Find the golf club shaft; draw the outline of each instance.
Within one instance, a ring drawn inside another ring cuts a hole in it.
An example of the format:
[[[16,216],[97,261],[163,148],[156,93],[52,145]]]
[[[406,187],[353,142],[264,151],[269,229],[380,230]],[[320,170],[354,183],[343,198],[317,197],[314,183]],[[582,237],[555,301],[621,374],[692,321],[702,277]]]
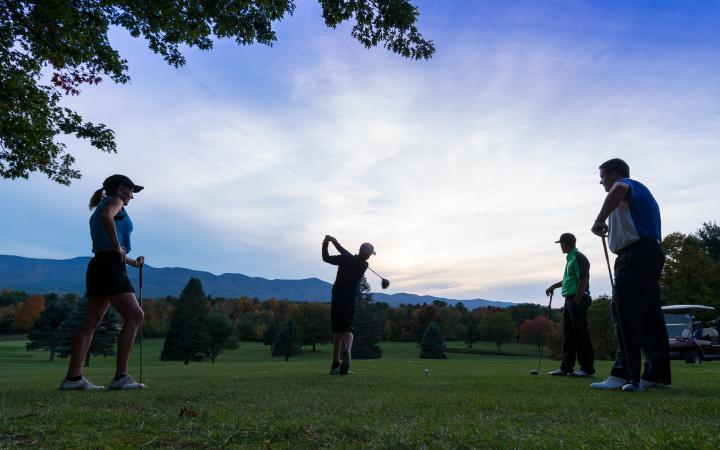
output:
[[[371,268],[368,265],[368,270],[369,270],[376,275],[382,280],[383,280],[385,279],[381,276]]]
[[[610,280],[613,292],[611,304],[614,310],[617,323],[619,343],[622,352],[624,356],[625,362],[627,367],[626,371],[628,375],[628,382],[632,383],[633,378],[632,373],[632,369],[628,352],[628,349],[625,338],[624,331],[615,293],[615,286],[609,259],[608,249],[605,235],[601,236]]]
[[[538,376],[539,374],[540,364],[542,359],[545,341],[547,332],[549,325],[549,320],[551,309],[553,294],[555,294],[551,292],[547,311],[546,316],[546,322],[543,333],[541,343],[539,358],[538,363],[537,370]]]
[[[140,349],[139,353],[140,365],[140,369],[139,382],[142,383],[143,377],[143,325],[141,320],[139,332],[140,334]],[[140,265],[139,270],[139,299],[140,309],[143,310],[143,296],[142,292],[143,284],[143,267],[144,266]]]
[[[608,272],[610,280],[611,286],[614,290],[614,281],[613,277],[609,260],[609,256],[608,249],[605,236],[602,236],[602,240],[604,252],[607,264]]]

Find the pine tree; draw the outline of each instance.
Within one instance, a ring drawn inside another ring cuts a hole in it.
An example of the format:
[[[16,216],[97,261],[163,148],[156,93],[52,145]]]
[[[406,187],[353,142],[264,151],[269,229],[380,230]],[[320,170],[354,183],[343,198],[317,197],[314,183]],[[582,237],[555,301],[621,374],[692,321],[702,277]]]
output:
[[[287,362],[290,357],[300,352],[301,340],[299,334],[299,329],[294,320],[291,317],[280,330],[275,343],[272,348],[272,357],[283,356]]]
[[[472,318],[470,318],[467,328],[465,343],[467,344],[468,348],[472,348],[474,343],[478,341],[479,337],[478,326],[477,322]]]
[[[208,304],[200,280],[196,278],[191,278],[183,290],[178,300],[174,302],[171,322],[164,343],[160,357],[162,361],[175,360],[180,360],[187,364],[192,360],[202,360],[209,352],[210,337],[208,330]]]
[[[209,356],[213,364],[216,358],[224,349],[232,347],[233,343],[233,327],[227,314],[215,311],[208,315],[209,349]],[[233,344],[237,347],[237,342]]]
[[[25,349],[29,351],[36,350],[47,350],[50,352],[49,361],[53,362],[58,342],[58,329],[63,321],[69,317],[75,304],[65,297],[61,298],[54,296],[46,299],[46,307],[33,324],[28,333],[28,342]]]
[[[120,319],[118,315],[111,306],[95,331],[90,347],[86,355],[85,363],[85,367],[90,367],[90,355],[112,356],[115,355],[115,346],[120,329]],[[87,299],[83,298],[77,302],[69,316],[62,322],[57,330],[57,343],[56,352],[59,357],[64,358],[68,357],[72,350],[72,346],[73,338],[77,329],[81,324],[85,318],[86,313]]]
[[[446,347],[442,335],[441,329],[435,321],[431,321],[428,325],[421,340],[420,347],[420,358],[431,359],[446,359],[445,349]]]
[[[352,347],[352,357],[355,359],[375,359],[381,357],[382,351],[379,345],[382,335],[384,323],[384,319],[373,299],[367,280],[363,277],[360,281],[356,305],[353,346]]]

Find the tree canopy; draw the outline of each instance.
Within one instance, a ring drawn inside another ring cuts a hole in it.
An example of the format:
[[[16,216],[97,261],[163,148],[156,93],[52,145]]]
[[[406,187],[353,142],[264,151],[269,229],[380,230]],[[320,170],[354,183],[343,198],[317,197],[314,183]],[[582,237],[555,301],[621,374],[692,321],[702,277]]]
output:
[[[196,47],[203,50],[211,50],[215,39],[230,38],[240,45],[271,44],[277,39],[273,24],[291,15],[295,8],[294,0],[232,0],[220,2],[204,0],[168,0],[149,2],[110,0],[46,0],[42,1],[0,0],[0,176],[11,179],[26,178],[33,172],[42,172],[57,183],[68,184],[81,175],[74,167],[74,157],[66,151],[66,144],[59,139],[63,134],[89,140],[90,144],[101,151],[113,153],[117,151],[114,132],[104,124],[87,122],[76,112],[60,105],[63,95],[78,95],[82,86],[97,84],[107,77],[116,83],[128,83],[128,63],[109,42],[108,33],[111,27],[125,28],[134,38],[144,37],[153,52],[161,55],[168,64],[178,68],[186,62],[180,46]],[[352,36],[369,49],[381,44],[390,51],[411,59],[429,59],[435,51],[432,41],[425,40],[415,26],[419,12],[408,0],[319,0],[326,25],[333,28],[346,21],[353,21]]]
[[[663,304],[699,304],[720,307],[720,264],[714,261],[702,240],[693,235],[687,235],[677,232],[667,235],[663,240],[663,245],[667,257],[665,266],[661,278]]]
[[[508,340],[514,337],[516,333],[515,325],[509,314],[505,312],[496,312],[498,313],[488,314],[484,316],[480,323],[479,332],[486,339],[495,342],[499,353],[501,350],[501,345]]]

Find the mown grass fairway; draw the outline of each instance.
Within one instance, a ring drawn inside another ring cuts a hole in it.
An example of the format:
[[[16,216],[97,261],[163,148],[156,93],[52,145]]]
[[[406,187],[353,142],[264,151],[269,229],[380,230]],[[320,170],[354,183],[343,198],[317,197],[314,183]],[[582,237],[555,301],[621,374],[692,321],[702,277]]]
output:
[[[674,387],[670,390],[646,390],[642,395],[589,390],[589,380],[528,375],[537,362],[532,346],[506,345],[503,350],[522,356],[501,356],[450,354],[448,360],[419,360],[414,343],[384,343],[381,360],[353,362],[351,376],[328,376],[329,348],[285,360],[269,358],[269,347],[245,342],[239,349],[223,353],[216,363],[164,363],[158,360],[162,340],[145,340],[145,381],[151,389],[141,392],[60,392],[56,389],[66,370],[67,360],[47,361],[48,353],[24,351],[24,340],[0,340],[0,448],[475,448],[720,448],[720,414],[717,407],[720,394],[720,362],[691,366],[673,361]],[[86,374],[92,381],[107,385],[112,375],[113,358],[93,358]],[[598,365],[598,378],[606,376],[610,363],[602,360]],[[555,361],[544,361],[543,373],[557,366]],[[182,407],[198,415],[181,416]],[[137,366],[137,351],[133,357],[133,367]]]

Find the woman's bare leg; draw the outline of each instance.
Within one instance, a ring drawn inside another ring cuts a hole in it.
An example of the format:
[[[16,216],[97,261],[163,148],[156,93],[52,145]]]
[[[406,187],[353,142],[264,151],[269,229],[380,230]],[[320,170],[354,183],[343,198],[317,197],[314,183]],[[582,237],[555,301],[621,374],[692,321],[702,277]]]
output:
[[[143,320],[144,314],[138,303],[134,293],[124,293],[109,297],[109,300],[112,305],[124,319],[124,324],[119,334],[117,346],[116,377],[122,374],[127,374],[129,357],[138,331]]]
[[[82,375],[82,370],[94,333],[95,330],[104,316],[110,303],[108,298],[101,297],[87,298],[86,313],[85,318],[76,331],[73,340],[70,360],[67,374],[67,378],[77,377]]]

